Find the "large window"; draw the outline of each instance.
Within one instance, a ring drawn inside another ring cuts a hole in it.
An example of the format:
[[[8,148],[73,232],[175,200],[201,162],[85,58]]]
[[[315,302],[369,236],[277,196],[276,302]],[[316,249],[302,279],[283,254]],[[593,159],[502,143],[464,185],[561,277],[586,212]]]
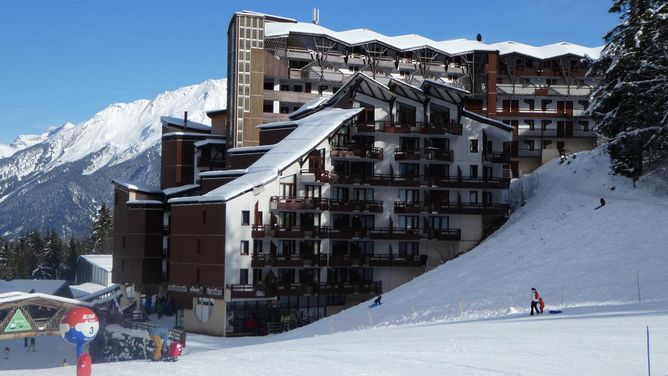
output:
[[[353,188],[353,200],[366,201],[370,201],[374,200],[374,189],[372,188]]]
[[[399,250],[398,256],[402,258],[412,257],[420,255],[419,254],[419,243],[417,242],[399,242]]]
[[[399,217],[399,221],[398,225],[400,229],[415,229],[419,228],[419,216],[410,216],[400,215]]]
[[[449,217],[447,216],[430,216],[429,218],[430,228],[438,230],[444,230],[449,228]]]
[[[249,241],[247,240],[241,240],[240,245],[240,254],[243,255],[248,255],[249,253]]]
[[[415,189],[399,189],[398,195],[398,199],[399,201],[410,202],[419,202],[419,190]]]
[[[477,139],[474,139],[470,140],[470,152],[473,153],[477,153],[478,151],[478,141]]]

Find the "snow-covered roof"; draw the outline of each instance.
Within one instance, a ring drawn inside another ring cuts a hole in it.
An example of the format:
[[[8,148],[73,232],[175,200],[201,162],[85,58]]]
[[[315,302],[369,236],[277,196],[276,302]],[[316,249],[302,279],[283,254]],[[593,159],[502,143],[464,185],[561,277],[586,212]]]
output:
[[[275,144],[270,145],[250,146],[241,147],[238,147],[227,150],[229,154],[238,154],[253,153],[266,152],[275,146]]]
[[[256,187],[264,185],[277,177],[279,172],[283,170],[300,157],[314,148],[324,139],[333,132],[344,122],[360,113],[364,109],[343,109],[330,107],[321,110],[300,120],[296,120],[298,127],[249,167],[247,173],[228,183],[202,196],[195,197],[173,198],[168,201],[173,204],[192,202],[214,202],[227,201]]]
[[[74,297],[75,298],[80,298],[103,290],[107,287],[94,283],[88,282],[83,284],[75,285],[70,285],[70,289]]]
[[[195,142],[194,145],[196,148],[200,148],[206,145],[212,144],[216,144],[218,145],[222,144],[226,144],[226,140],[223,138],[219,138],[213,139],[207,138],[207,139]]]
[[[258,129],[266,129],[277,128],[296,127],[297,125],[296,121],[288,120],[287,121],[283,121],[275,122],[271,123],[261,124],[256,127]]]
[[[52,294],[61,289],[67,282],[63,280],[38,280],[17,279],[13,280],[0,280],[0,293],[18,292],[27,293],[33,290],[37,293]]]
[[[471,119],[475,120],[479,122],[493,126],[506,132],[513,132],[513,127],[500,121],[483,116],[465,109],[463,109],[462,115]]]
[[[81,257],[91,264],[97,266],[106,271],[111,272],[113,264],[113,255],[81,255]]]
[[[560,56],[569,55],[573,55],[581,57],[587,56],[593,59],[598,59],[604,46],[590,48],[566,42],[562,42],[540,46],[533,46],[518,42],[512,41],[498,42],[490,45],[497,49],[500,55],[516,53],[544,60]]]
[[[315,99],[314,99],[307,102],[303,104],[300,108],[293,112],[288,115],[291,118],[298,117],[298,116],[306,113],[307,112],[316,108],[323,103],[329,99],[328,97],[323,97]]]
[[[137,191],[145,193],[154,194],[163,194],[162,190],[156,187],[147,186],[139,184],[131,183],[121,180],[116,179],[112,179],[112,183],[118,186],[126,188],[128,190]]]
[[[215,110],[207,111],[206,114],[209,117],[215,116],[223,113],[227,113],[227,109],[217,109],[219,110]]]
[[[89,307],[93,305],[91,303],[75,299],[72,299],[59,296],[42,293],[22,293],[15,293],[3,294],[0,298],[0,303],[10,303],[24,300],[33,299],[42,299],[51,300],[74,305],[85,306]]]
[[[167,188],[163,190],[163,191],[166,196],[170,196],[174,195],[179,194],[193,190],[197,189],[201,186],[198,184],[189,184],[181,186],[168,188]]]
[[[189,129],[201,131],[210,132],[211,128],[209,125],[204,124],[188,120],[186,124],[183,118],[170,117],[166,116],[162,116],[160,119],[163,125],[168,126],[174,126],[186,129]]]
[[[187,132],[171,132],[162,134],[162,135],[163,140],[165,138],[179,136],[186,136],[197,137],[201,138],[204,137],[208,137],[211,135],[203,133]]]
[[[237,176],[245,174],[248,171],[245,169],[231,169],[229,170],[211,171],[207,171],[199,173],[199,177],[218,177],[233,176]]]
[[[280,16],[264,13],[247,10],[242,10],[241,12],[237,12],[236,14],[241,15],[246,15],[261,16],[278,20],[289,22],[298,22],[294,19]]]
[[[459,55],[476,51],[494,51],[499,50],[501,55],[516,52],[539,59],[545,59],[570,54],[583,57],[588,56],[594,59],[599,57],[602,47],[590,48],[570,43],[563,42],[542,46],[532,46],[512,41],[490,44],[468,39],[460,39],[437,41],[415,34],[411,34],[395,36],[387,36],[368,29],[356,29],[339,32],[315,24],[302,22],[290,23],[270,22],[265,24],[265,36],[269,38],[274,37],[283,37],[292,34],[312,35],[327,37],[348,46],[353,46],[370,43],[380,43],[399,51],[409,51],[424,48],[429,48],[447,55]]]
[[[140,200],[128,200],[125,205],[163,205],[163,202],[159,200],[144,200],[138,199]]]

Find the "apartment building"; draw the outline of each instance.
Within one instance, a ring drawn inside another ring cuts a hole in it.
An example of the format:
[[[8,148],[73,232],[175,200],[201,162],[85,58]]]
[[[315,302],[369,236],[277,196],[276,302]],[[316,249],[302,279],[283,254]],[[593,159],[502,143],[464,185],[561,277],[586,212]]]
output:
[[[228,107],[230,111],[228,140],[231,146],[254,146],[259,144],[256,126],[264,122],[287,119],[287,115],[308,101],[332,95],[359,70],[376,79],[392,78],[416,85],[427,79],[437,80],[465,89],[471,93],[465,104],[466,108],[487,117],[499,119],[514,127],[511,168],[515,177],[531,171],[546,161],[565,153],[591,149],[596,143],[592,120],[584,114],[595,78],[586,77],[588,58],[597,59],[602,47],[588,48],[564,42],[538,47],[511,41],[491,44],[483,43],[480,34],[476,40],[463,39],[436,41],[417,35],[386,36],[367,29],[357,29],[337,32],[313,23],[298,22],[293,19],[245,11],[233,15],[228,31]]]

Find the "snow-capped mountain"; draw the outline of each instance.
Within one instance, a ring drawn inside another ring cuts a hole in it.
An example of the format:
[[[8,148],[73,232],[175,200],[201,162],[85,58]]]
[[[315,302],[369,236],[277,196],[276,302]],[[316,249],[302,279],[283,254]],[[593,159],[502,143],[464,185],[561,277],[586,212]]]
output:
[[[209,124],[206,112],[226,107],[226,80],[209,80],[202,83],[163,93],[152,100],[139,100],[129,103],[120,103],[111,105],[88,120],[76,125],[69,123],[49,129],[41,135],[20,136],[10,145],[0,145],[0,234],[4,236],[12,236],[23,230],[54,228],[64,234],[84,234],[88,229],[90,219],[100,202],[110,202],[112,190],[111,179],[118,178],[156,185],[159,179],[159,166],[160,116],[181,116],[187,110],[189,119],[198,122]]]

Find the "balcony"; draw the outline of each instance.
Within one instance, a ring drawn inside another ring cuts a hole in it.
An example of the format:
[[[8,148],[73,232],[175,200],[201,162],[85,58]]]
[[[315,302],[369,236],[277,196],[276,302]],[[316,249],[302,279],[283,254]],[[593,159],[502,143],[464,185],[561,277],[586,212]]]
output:
[[[461,241],[461,229],[430,229],[426,230],[427,238],[431,240],[450,241]]]
[[[518,130],[518,137],[535,138],[597,138],[596,134],[592,130],[588,130],[560,129],[532,129],[524,127],[520,127]]]
[[[368,133],[379,132],[399,134],[408,134],[412,133],[417,134],[440,135],[448,134],[453,135],[462,135],[463,127],[456,120],[452,119],[447,124],[432,122],[415,122],[405,123],[386,121],[375,121],[377,122],[363,124],[361,123],[357,125],[357,133]]]
[[[405,228],[383,227],[376,227],[368,230],[368,236],[370,239],[387,240],[419,240],[422,236],[422,231],[418,228]]]
[[[288,267],[321,266],[327,266],[327,255],[321,254],[314,255],[313,253],[303,252],[298,255],[287,255],[283,256],[281,255],[260,253],[254,252],[251,261],[251,265],[253,268],[274,267]]]
[[[355,265],[364,265],[365,261],[361,255],[353,256],[355,255],[350,255],[345,254],[345,255],[329,255],[329,261],[328,265],[331,267],[351,267]]]
[[[345,294],[373,294],[377,295],[382,294],[382,285],[381,281],[369,281],[365,282],[350,283],[344,282],[321,282],[319,286],[319,293],[322,294],[338,295]]]
[[[495,203],[487,203],[483,204],[475,203],[449,202],[440,202],[438,203],[431,203],[427,205],[426,210],[431,213],[446,214],[461,214],[484,215],[504,215],[508,213],[509,207],[507,204]]]
[[[408,213],[418,213],[423,210],[422,207],[422,203],[420,202],[406,201],[402,201],[398,200],[394,202],[394,212],[403,214]]]
[[[382,266],[413,267],[417,267],[426,266],[427,260],[427,255],[409,255],[387,254],[381,254],[377,255],[366,256],[369,266],[373,266],[377,267]]]
[[[414,160],[443,161],[451,162],[453,158],[453,151],[448,149],[433,147],[428,147],[423,149],[403,149],[399,148],[395,149],[394,155],[395,161]]]
[[[329,230],[325,227],[319,226],[289,226],[267,225],[254,225],[251,234],[252,238],[270,238],[289,239],[296,238],[294,239],[309,238],[326,238]]]
[[[358,147],[351,145],[345,146],[333,146],[331,150],[331,158],[357,158],[364,159],[383,160],[383,149],[378,147],[368,147],[364,148]]]
[[[483,152],[482,155],[482,160],[483,162],[492,163],[510,163],[510,155],[509,153],[497,152]]]
[[[378,200],[330,200],[329,210],[332,211],[353,212],[354,211],[365,211],[377,213],[381,213],[383,210],[383,202]]]
[[[227,285],[230,290],[232,299],[272,298],[278,296],[298,296],[310,294],[329,294],[333,295],[352,294],[373,294],[377,295],[382,294],[382,281],[362,281],[360,282],[331,282],[309,283],[278,283],[268,286],[263,283],[253,284],[239,284]]]
[[[273,210],[328,210],[329,203],[327,199],[312,197],[293,197],[271,196],[270,207]]]
[[[450,176],[429,176],[423,178],[423,183],[428,186],[446,188],[461,188],[484,189],[508,189],[511,180],[507,178],[495,177],[480,178],[478,177]]]

